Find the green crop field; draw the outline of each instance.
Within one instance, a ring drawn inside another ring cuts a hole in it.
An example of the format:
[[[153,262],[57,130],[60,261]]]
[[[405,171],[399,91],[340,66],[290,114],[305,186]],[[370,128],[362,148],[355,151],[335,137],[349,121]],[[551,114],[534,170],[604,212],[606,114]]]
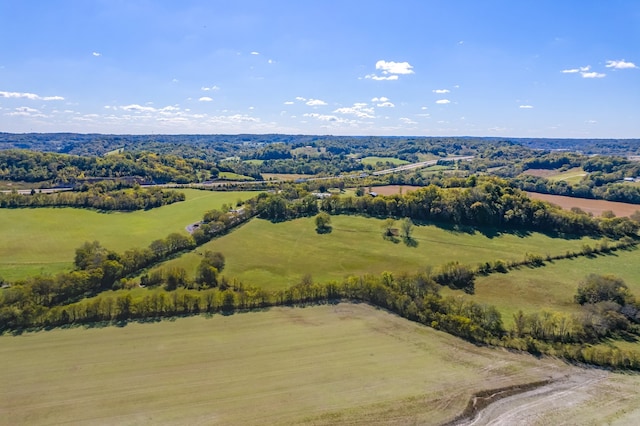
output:
[[[368,306],[343,303],[309,308],[275,308],[268,311],[207,318],[200,316],[148,324],[131,323],[123,327],[59,329],[15,336],[0,336],[0,361],[5,367],[0,386],[0,424],[12,425],[67,424],[347,424],[439,424],[461,412],[473,392],[561,376],[580,371],[557,360],[513,353],[495,348],[479,347]]]
[[[501,234],[492,234],[495,230],[486,230],[488,236],[478,231],[457,231],[438,227],[434,225],[416,226],[413,234],[415,246],[408,246],[399,240],[396,244],[382,238],[381,220],[356,216],[332,216],[332,233],[317,235],[313,218],[305,218],[275,224],[265,220],[255,219],[223,237],[212,241],[190,253],[167,262],[160,267],[181,266],[191,274],[195,272],[204,250],[221,251],[227,259],[224,275],[239,279],[246,284],[257,285],[270,290],[281,289],[298,282],[303,275],[310,274],[318,283],[334,279],[339,280],[348,275],[377,274],[384,271],[413,273],[430,266],[438,266],[451,261],[457,261],[474,266],[478,263],[500,259],[507,260],[522,260],[526,252],[542,254],[560,254],[570,250],[580,250],[583,244],[593,242],[590,238],[574,239],[553,238],[539,233],[520,235],[507,233]]]
[[[379,162],[384,163],[388,163],[399,166],[400,165],[407,164],[410,162],[393,157],[388,157],[368,156],[370,157],[365,157],[360,160],[362,164],[375,166]]]
[[[184,232],[187,225],[201,220],[204,212],[214,208],[218,208],[223,204],[235,204],[237,200],[250,198],[256,192],[218,192],[183,189],[186,196],[185,201],[147,211],[103,213],[84,209],[66,208],[0,209],[0,276],[8,280],[13,280],[39,273],[54,273],[70,268],[72,264],[75,250],[86,241],[98,240],[106,247],[113,250],[120,251],[135,247],[145,247],[153,240],[165,237],[172,232]]]

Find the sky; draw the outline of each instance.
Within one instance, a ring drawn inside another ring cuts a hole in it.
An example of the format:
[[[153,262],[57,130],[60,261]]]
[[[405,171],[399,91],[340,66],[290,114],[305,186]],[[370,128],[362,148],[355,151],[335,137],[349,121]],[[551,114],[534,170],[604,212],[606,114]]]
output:
[[[211,134],[268,133],[342,135],[543,137],[550,138],[640,138],[640,0],[480,0],[382,0],[262,0],[207,1],[191,0],[0,0],[0,132],[63,132],[129,134]]]

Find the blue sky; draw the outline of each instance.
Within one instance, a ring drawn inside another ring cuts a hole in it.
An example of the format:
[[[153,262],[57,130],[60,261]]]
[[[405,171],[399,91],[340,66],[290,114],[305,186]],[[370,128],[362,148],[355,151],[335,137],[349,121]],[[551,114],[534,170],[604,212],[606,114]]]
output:
[[[196,133],[286,133],[350,135],[385,135],[640,138],[640,0],[475,1],[399,1],[313,0],[297,1],[19,0],[0,0],[0,132]]]

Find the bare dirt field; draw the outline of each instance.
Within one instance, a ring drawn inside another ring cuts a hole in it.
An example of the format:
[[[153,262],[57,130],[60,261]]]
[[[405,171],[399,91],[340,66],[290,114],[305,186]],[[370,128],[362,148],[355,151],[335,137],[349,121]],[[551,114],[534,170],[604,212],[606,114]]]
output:
[[[404,185],[387,185],[383,186],[372,187],[372,191],[380,195],[389,195],[398,194],[402,191],[403,194],[422,188],[420,186]]]
[[[628,217],[636,211],[640,209],[640,205],[600,200],[596,200],[563,196],[528,192],[528,194],[531,198],[549,202],[568,210],[574,207],[578,207],[587,213],[591,213],[595,216],[599,216],[605,211],[613,211],[616,216],[621,217]]]
[[[556,170],[542,169],[528,169],[521,174],[524,174],[539,177],[543,177],[548,178],[548,177],[556,175],[558,173]]]

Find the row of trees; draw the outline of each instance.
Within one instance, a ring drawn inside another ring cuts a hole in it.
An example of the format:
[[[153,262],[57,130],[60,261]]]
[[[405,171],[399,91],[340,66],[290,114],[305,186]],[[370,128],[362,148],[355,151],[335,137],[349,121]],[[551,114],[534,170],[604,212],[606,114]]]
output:
[[[551,231],[572,234],[602,234],[616,238],[627,235],[635,236],[638,230],[638,223],[627,218],[596,218],[578,211],[567,211],[539,200],[533,200],[509,182],[503,179],[472,176],[468,178],[451,178],[444,181],[445,187],[430,185],[405,194],[371,197],[333,196],[322,199],[319,209],[331,214],[359,214],[383,218],[409,218],[415,221],[435,221],[476,226],[492,226],[543,231]],[[318,207],[314,196],[299,192],[283,192],[260,195],[258,203],[258,210],[261,217],[274,221],[281,221],[303,216],[316,215]]]
[[[0,193],[0,208],[47,207],[69,207],[88,208],[106,211],[130,211],[154,208],[186,200],[184,193],[173,190],[165,190],[155,187],[142,189],[138,186],[132,189],[108,190],[102,183],[83,187],[82,191],[64,191],[52,193],[44,193],[32,190],[31,194],[20,194],[15,191],[11,193]]]
[[[30,310],[19,304],[0,307],[0,322],[5,328],[42,327],[101,321],[118,321],[203,313],[230,312],[271,306],[334,302],[340,300],[362,301],[390,310],[406,318],[475,342],[482,342],[537,353],[546,353],[564,357],[569,360],[621,368],[640,369],[640,358],[637,353],[616,349],[592,347],[591,344],[620,332],[638,336],[638,305],[626,292],[617,279],[609,277],[587,277],[581,288],[590,286],[592,282],[613,281],[618,283],[615,287],[625,295],[625,305],[619,305],[609,299],[590,304],[582,315],[570,315],[545,311],[526,314],[519,312],[514,315],[514,327],[505,329],[500,313],[494,307],[480,304],[457,296],[444,297],[439,293],[440,286],[432,273],[406,274],[395,275],[387,272],[380,275],[353,276],[323,284],[316,283],[308,276],[292,287],[271,293],[259,288],[247,287],[236,281],[227,289],[215,288],[200,290],[179,289],[169,293],[156,289],[135,298],[128,291],[112,294],[103,293],[96,297],[65,305],[46,309],[43,305]],[[605,299],[616,298],[605,291]]]

